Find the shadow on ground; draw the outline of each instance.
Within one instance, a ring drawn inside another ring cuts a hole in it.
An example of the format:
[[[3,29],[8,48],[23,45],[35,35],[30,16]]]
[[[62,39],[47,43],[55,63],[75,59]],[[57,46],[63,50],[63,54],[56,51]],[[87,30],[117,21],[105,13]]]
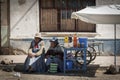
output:
[[[87,77],[85,76],[90,77],[95,77],[96,71],[101,67],[98,65],[89,65],[87,66],[87,70],[85,72],[81,70],[73,71],[74,70],[70,71],[66,71],[65,73],[50,73],[46,72],[42,73],[44,72],[40,73],[28,73],[24,72],[24,68],[23,64],[19,64],[21,63],[18,64],[14,64],[17,66],[13,66],[14,68],[13,67],[14,71],[18,72],[22,72],[24,74],[35,74],[38,75],[36,74],[40,75],[39,74],[43,75],[41,74],[46,75],[50,75],[63,76],[83,76]]]

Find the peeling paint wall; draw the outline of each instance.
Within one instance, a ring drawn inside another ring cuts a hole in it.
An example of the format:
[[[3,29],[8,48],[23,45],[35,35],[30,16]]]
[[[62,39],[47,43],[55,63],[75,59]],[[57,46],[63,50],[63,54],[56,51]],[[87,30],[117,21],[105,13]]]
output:
[[[21,4],[19,1],[21,0],[10,0],[10,38],[12,39],[27,38],[31,38],[33,37],[35,33],[39,31],[39,11],[38,4],[38,0],[26,0]]]

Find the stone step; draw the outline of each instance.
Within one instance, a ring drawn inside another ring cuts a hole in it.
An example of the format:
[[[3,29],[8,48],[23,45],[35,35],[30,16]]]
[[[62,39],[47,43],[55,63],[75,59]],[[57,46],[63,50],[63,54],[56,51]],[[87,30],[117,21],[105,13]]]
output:
[[[14,71],[14,69],[16,65],[14,64],[4,65],[0,64],[0,69],[4,71],[10,72]]]
[[[5,65],[0,64],[0,69],[4,71],[10,72],[14,71],[21,72],[24,70],[24,64],[19,64],[21,63],[17,64],[13,64]]]

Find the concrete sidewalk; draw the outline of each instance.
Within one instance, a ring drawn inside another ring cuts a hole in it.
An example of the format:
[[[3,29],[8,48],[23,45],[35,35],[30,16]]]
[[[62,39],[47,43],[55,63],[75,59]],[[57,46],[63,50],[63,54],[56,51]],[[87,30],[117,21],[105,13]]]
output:
[[[109,65],[114,64],[115,60],[113,59],[116,57],[112,56],[97,56],[95,60],[90,63],[93,64],[98,64],[102,67],[111,66]],[[120,56],[117,56],[116,59],[116,65],[119,65],[120,67]]]
[[[110,66],[112,64],[114,64],[114,56],[97,56],[95,60],[90,63],[93,64],[98,64],[101,66],[99,67],[103,67]],[[14,63],[24,63],[25,59],[26,59],[27,55],[0,55],[0,61],[3,59],[8,58],[6,59],[13,60]],[[117,56],[116,59],[116,64],[120,66],[120,56]]]

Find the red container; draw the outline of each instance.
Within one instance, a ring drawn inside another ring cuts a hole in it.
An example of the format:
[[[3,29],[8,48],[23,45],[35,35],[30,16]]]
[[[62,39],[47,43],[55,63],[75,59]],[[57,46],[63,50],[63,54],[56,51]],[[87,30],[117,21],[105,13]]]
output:
[[[77,47],[77,37],[78,36],[74,35],[73,40],[73,47]]]

